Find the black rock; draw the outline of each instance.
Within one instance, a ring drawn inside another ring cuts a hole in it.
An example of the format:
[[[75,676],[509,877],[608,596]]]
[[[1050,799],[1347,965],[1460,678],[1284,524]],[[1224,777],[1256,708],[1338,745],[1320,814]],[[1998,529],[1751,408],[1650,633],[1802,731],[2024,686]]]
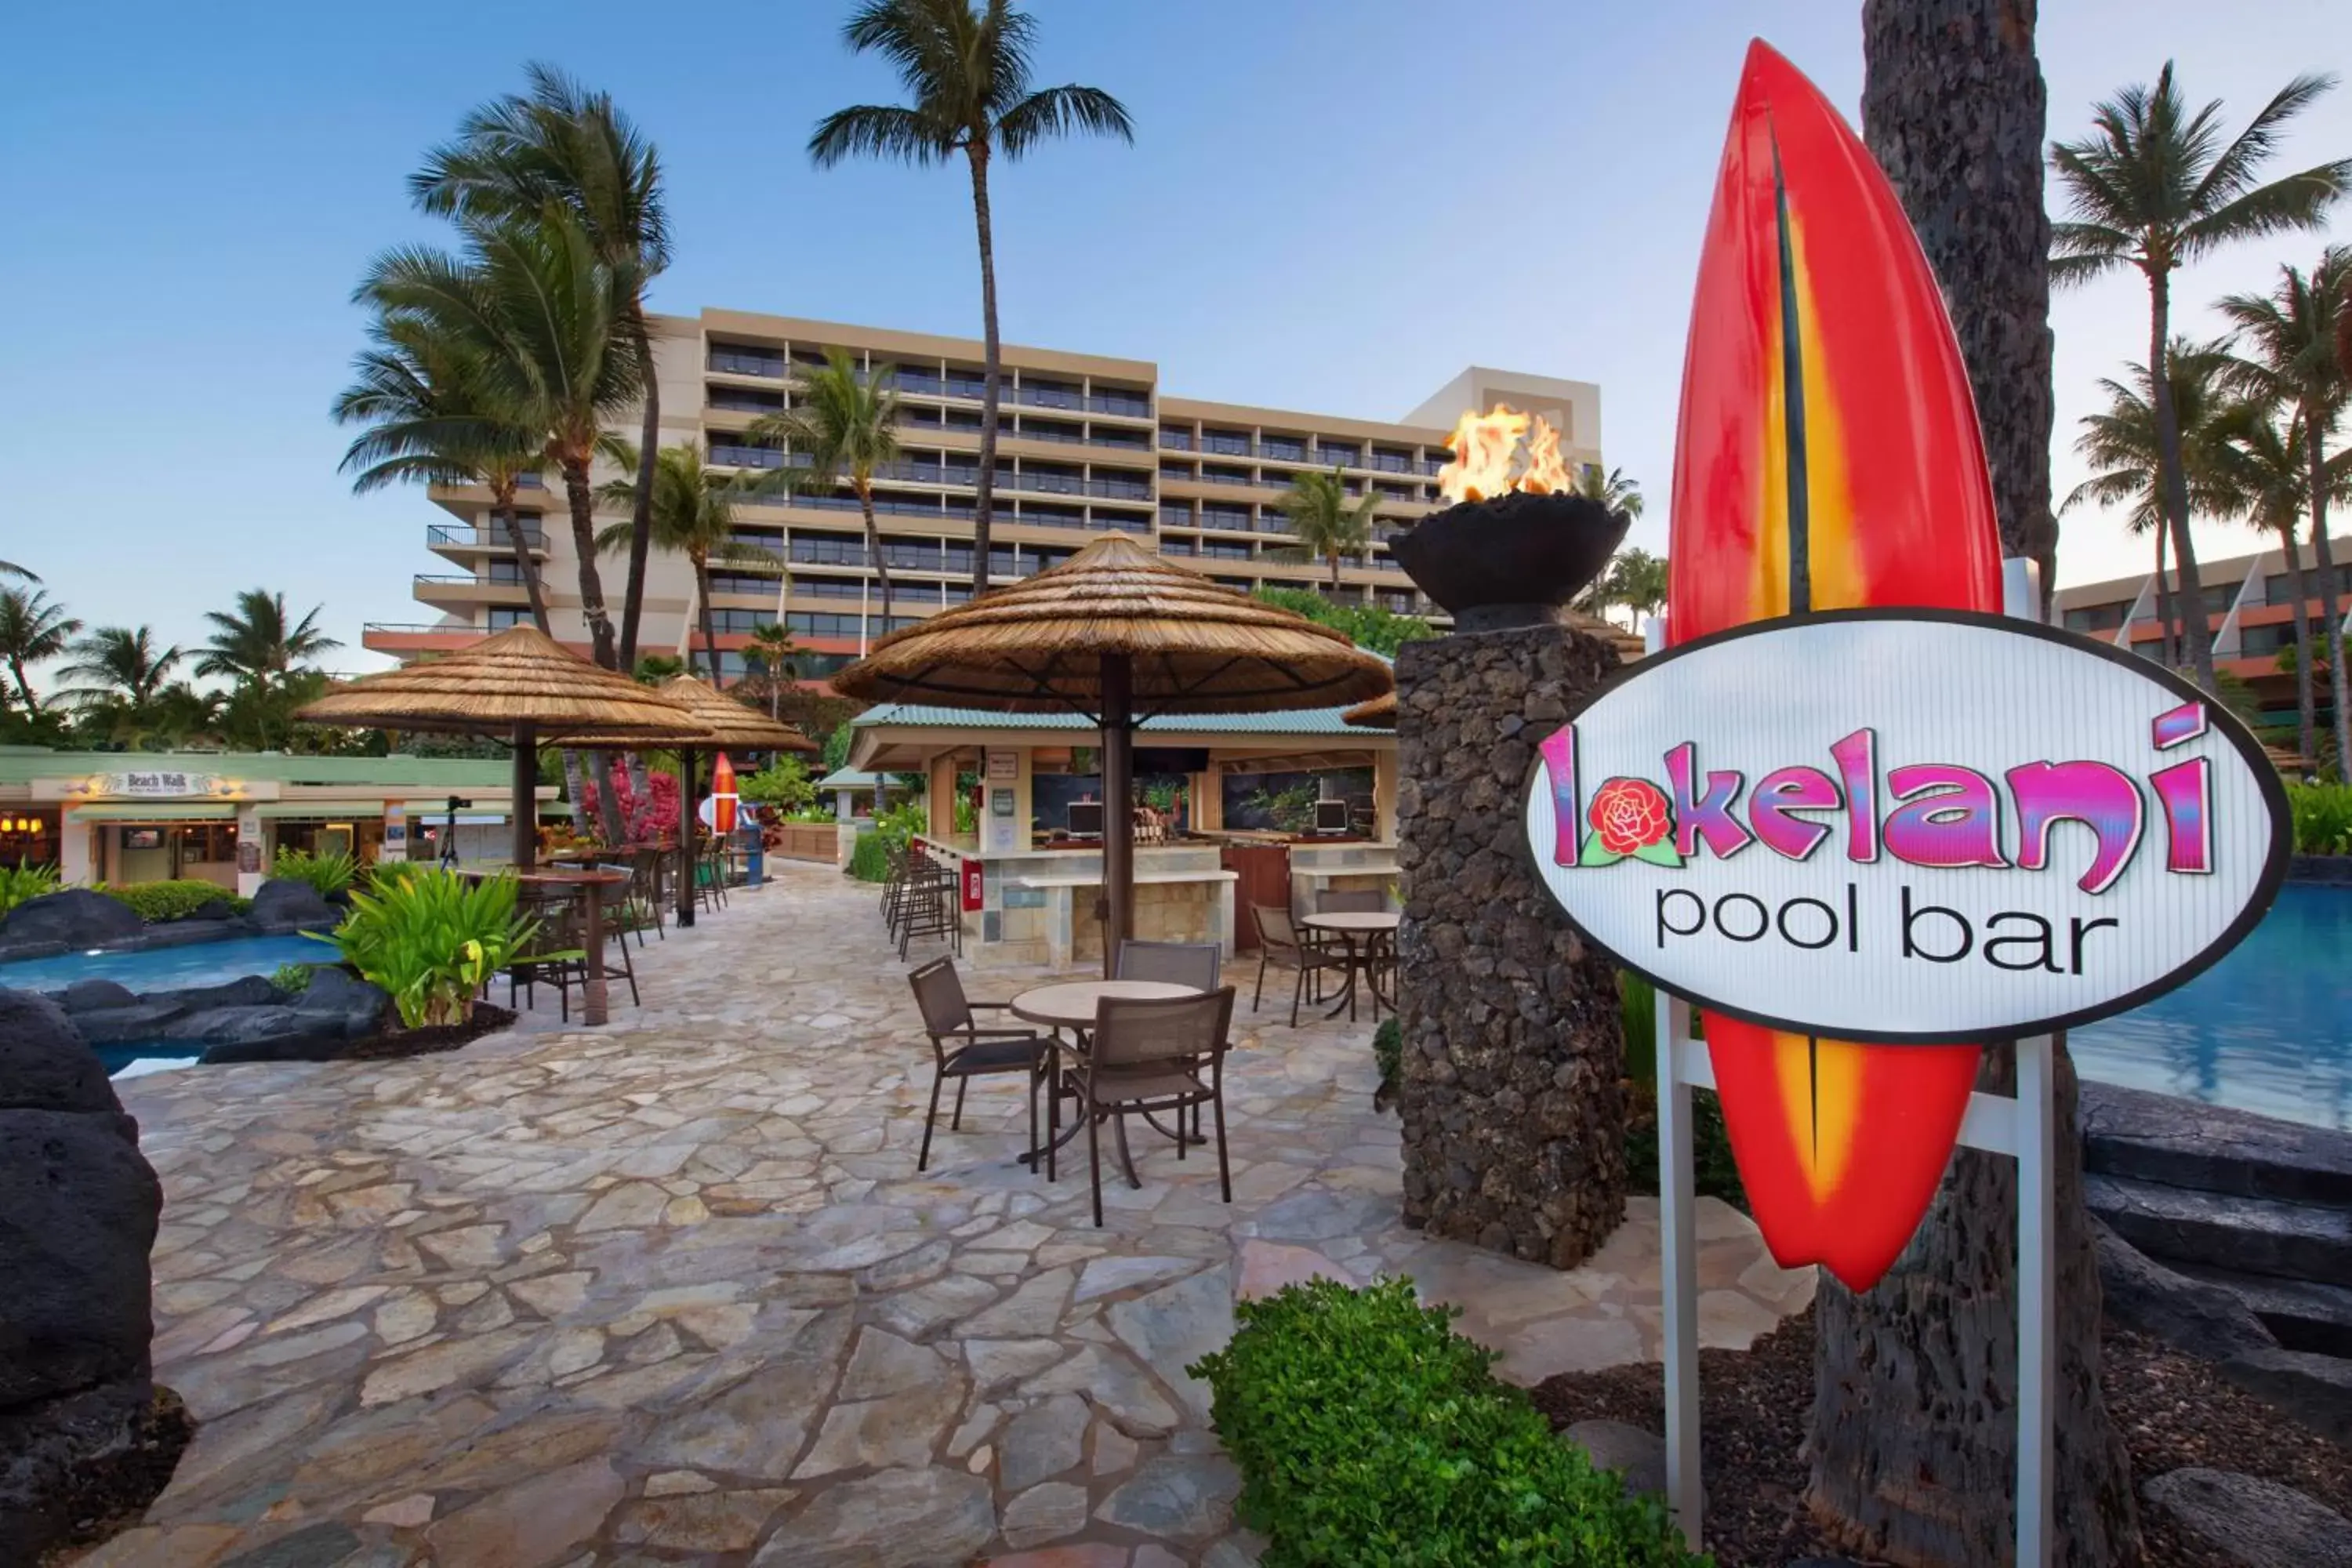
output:
[[[68,1014],[79,1014],[96,1010],[130,1006],[138,1004],[138,995],[127,987],[112,981],[94,978],[74,982],[55,997]]]
[[[2190,1279],[2152,1260],[2095,1217],[2092,1221],[2105,1311],[2109,1318],[2126,1327],[2155,1336],[2191,1354],[2216,1361],[2244,1352],[2275,1348],[2274,1338],[2236,1294],[2221,1286]]]
[[[101,1064],[62,1009],[47,998],[31,992],[0,990],[0,1110],[116,1113],[121,1108]]]
[[[111,1046],[162,1038],[165,1026],[186,1013],[184,1008],[169,1004],[152,1005],[142,1005],[77,1015],[73,1021],[84,1038],[91,1046]]]
[[[118,1111],[0,1110],[0,1408],[147,1373],[152,1333],[148,1256],[155,1237],[162,1201],[161,1184],[137,1149],[135,1124]]]
[[[339,923],[342,914],[307,883],[289,879],[266,880],[253,898],[247,916],[257,928],[268,931],[288,931],[300,929],[331,930]]]
[[[2352,1208],[2191,1190],[2154,1182],[2086,1173],[2084,1181],[2084,1205],[2133,1245],[2155,1258],[2291,1279],[2352,1279]]]
[[[148,993],[142,999],[149,1005],[174,1005],[189,1011],[271,1005],[281,999],[266,976],[249,975],[218,985]]]
[[[307,1021],[291,1006],[275,1003],[262,1005],[216,1007],[191,1011],[165,1024],[158,1039],[232,1043],[315,1032],[315,1021]]]
[[[391,999],[383,989],[335,967],[314,969],[309,987],[289,1003],[303,1017],[331,1020],[336,1030],[347,1038],[363,1038],[378,1031]]]
[[[182,920],[147,927],[138,946],[142,950],[172,949],[257,935],[257,929],[246,918],[235,915],[226,904],[206,904],[198,912]]]
[[[2352,1568],[2352,1521],[2305,1494],[2262,1478],[2203,1468],[2187,1468],[2153,1478],[2141,1489],[2149,1502],[2168,1514],[2188,1533],[2245,1568]]]
[[[2171,1096],[2086,1081],[2082,1088],[2078,1121],[2083,1135],[2086,1171],[2217,1193],[2308,1203],[2352,1205],[2352,1134],[2241,1111]]]
[[[67,949],[89,948],[137,939],[144,929],[139,915],[126,904],[108,895],[83,889],[70,889],[26,900],[0,920],[0,931],[12,945],[48,942],[62,943]]]
[[[46,1552],[84,1539],[96,1521],[135,1515],[165,1489],[194,1426],[177,1396],[155,1390],[146,1376],[140,1374],[67,1395],[0,1409],[0,1563],[42,1563]]]
[[[2352,1361],[2282,1349],[2249,1351],[2222,1363],[2219,1369],[2225,1379],[2339,1445],[2352,1447]]]

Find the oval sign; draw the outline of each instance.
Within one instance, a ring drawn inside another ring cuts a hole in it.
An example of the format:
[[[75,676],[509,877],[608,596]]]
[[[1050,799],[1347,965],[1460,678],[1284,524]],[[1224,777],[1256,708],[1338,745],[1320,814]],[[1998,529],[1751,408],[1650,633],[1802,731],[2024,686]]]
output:
[[[1871,1041],[1926,1043],[2015,1037],[2121,1012],[2186,980],[2232,947],[2266,910],[2284,875],[2291,840],[2284,788],[2250,732],[2191,685],[2138,656],[2030,623],[1960,611],[1841,610],[1776,620],[1700,638],[1631,667],[1540,745],[1525,817],[1538,872],[1575,924],[1622,965],[1704,1006],[1792,1031]]]

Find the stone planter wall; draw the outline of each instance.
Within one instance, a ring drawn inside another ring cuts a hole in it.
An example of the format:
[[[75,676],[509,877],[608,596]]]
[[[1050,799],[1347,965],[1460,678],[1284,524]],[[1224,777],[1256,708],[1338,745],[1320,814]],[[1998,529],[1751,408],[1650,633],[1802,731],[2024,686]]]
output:
[[[1618,665],[1607,644],[1561,626],[1546,626],[1407,644],[1397,661],[1400,754],[1399,833],[1405,917],[1400,939],[1404,1219],[1433,1233],[1567,1269],[1580,1264],[1622,1221],[1624,1206],[1622,1039],[1613,965],[1586,949],[1532,872],[1522,827],[1524,790],[1538,742]]]

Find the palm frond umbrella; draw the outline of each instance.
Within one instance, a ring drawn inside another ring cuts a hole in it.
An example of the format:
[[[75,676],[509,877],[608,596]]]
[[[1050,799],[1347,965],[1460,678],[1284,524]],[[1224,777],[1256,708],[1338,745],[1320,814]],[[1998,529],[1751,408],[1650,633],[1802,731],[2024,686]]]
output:
[[[514,864],[528,871],[536,858],[537,748],[583,734],[648,736],[708,744],[709,729],[675,698],[591,663],[532,626],[520,626],[437,659],[359,678],[307,705],[295,716],[304,721],[352,727],[480,734],[508,739],[513,744]]]
[[[1392,691],[1349,709],[1340,716],[1344,723],[1360,728],[1387,730],[1395,730],[1398,720],[1398,697]]]
[[[1121,534],[1111,534],[1054,568],[882,637],[865,658],[833,676],[832,684],[845,697],[873,701],[923,697],[962,707],[1013,712],[1079,711],[1101,728],[1106,812],[1100,918],[1106,974],[1114,967],[1119,942],[1131,933],[1133,910],[1132,736],[1140,721],[1164,713],[1250,713],[1360,702],[1393,689],[1389,666],[1332,629],[1213,583],[1199,574],[1160,557]]]
[[[692,829],[698,809],[698,748],[714,751],[819,752],[821,748],[796,730],[719,692],[696,675],[680,673],[654,689],[688,712],[698,731],[691,738],[597,733],[572,738],[575,746],[627,750],[657,747],[677,749],[680,754],[679,874],[676,916],[681,927],[694,926]]]

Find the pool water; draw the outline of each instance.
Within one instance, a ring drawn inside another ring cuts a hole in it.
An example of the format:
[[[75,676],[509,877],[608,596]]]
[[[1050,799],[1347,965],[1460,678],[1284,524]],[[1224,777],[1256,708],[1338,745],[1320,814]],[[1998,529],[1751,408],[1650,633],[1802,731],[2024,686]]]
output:
[[[2289,885],[2259,926],[2210,970],[2139,1009],[2070,1031],[2070,1047],[2080,1076],[2341,1131],[2352,1131],[2352,889]]]
[[[0,963],[0,986],[37,990],[58,990],[79,980],[97,978],[113,981],[142,993],[225,984],[246,975],[269,975],[285,963],[328,963],[338,956],[331,946],[301,935],[240,938],[145,952],[71,953],[56,957]]]

